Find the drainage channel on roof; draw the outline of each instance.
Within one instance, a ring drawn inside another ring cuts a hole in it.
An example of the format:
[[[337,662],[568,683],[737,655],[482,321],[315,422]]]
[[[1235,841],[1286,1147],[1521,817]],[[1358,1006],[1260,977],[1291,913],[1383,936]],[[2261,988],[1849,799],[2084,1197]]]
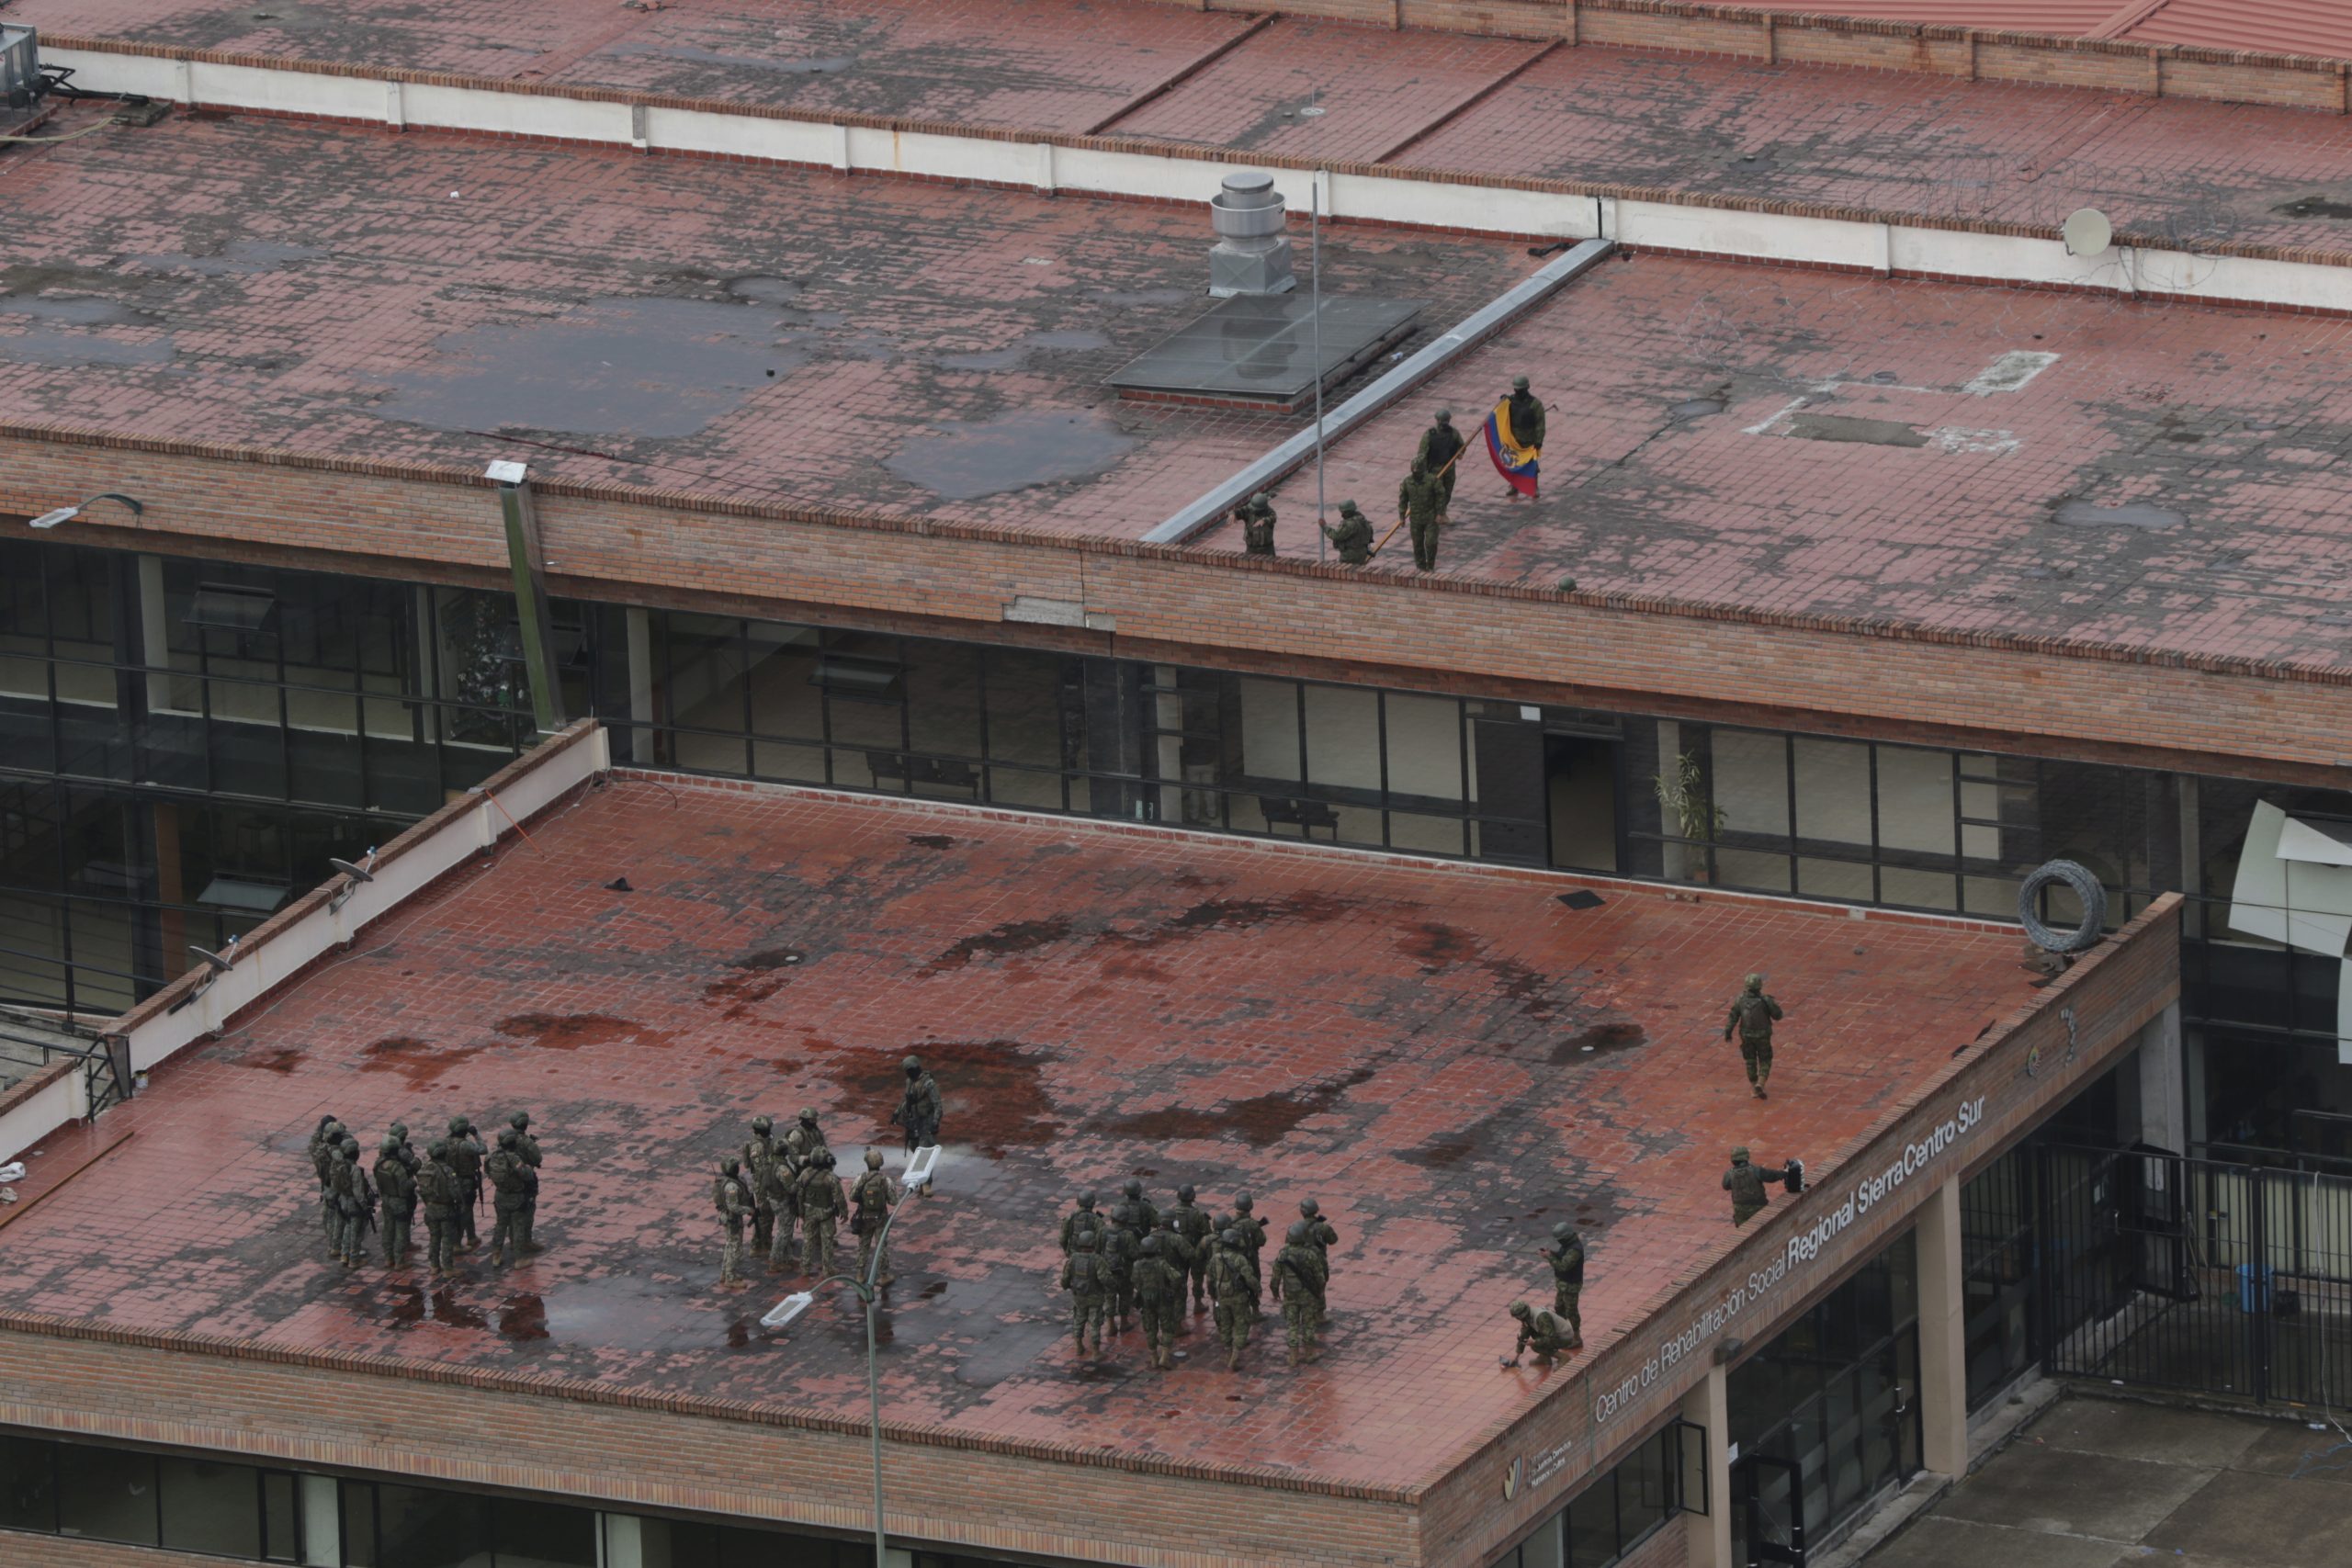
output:
[[[1312,400],[1317,377],[1315,303],[1306,295],[1295,292],[1272,295],[1239,295],[1225,299],[1114,373],[1109,382],[1125,399],[1221,402],[1292,412]],[[1321,303],[1320,367],[1325,388],[1341,382],[1410,333],[1426,302],[1355,296],[1325,298]]]

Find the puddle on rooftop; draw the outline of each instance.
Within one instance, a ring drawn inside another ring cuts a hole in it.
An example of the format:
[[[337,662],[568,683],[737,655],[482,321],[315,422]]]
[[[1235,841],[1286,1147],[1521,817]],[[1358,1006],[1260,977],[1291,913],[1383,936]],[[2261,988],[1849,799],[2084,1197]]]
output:
[[[1001,1156],[1009,1146],[1040,1146],[1050,1143],[1064,1131],[1057,1109],[1043,1080],[1044,1054],[1018,1040],[1001,1039],[977,1042],[920,1041],[897,1048],[863,1048],[841,1053],[828,1064],[828,1077],[853,1101],[894,1108],[904,1090],[903,1057],[913,1054],[951,1089],[950,1119],[946,1125],[951,1148],[962,1142],[991,1158]]]
[[[838,73],[854,68],[857,57],[850,55],[780,58],[727,52],[655,39],[623,39],[605,48],[602,52],[606,58],[653,57],[696,64],[734,67],[783,75],[804,76]]]
[[[2183,525],[2188,520],[2185,513],[2144,502],[2134,502],[2105,507],[2077,499],[2058,503],[2053,515],[2060,524],[2072,526],[2118,526],[2154,531],[2167,530]]]
[[[393,389],[374,407],[384,417],[454,431],[537,430],[587,434],[625,434],[657,440],[689,436],[738,408],[752,391],[803,365],[808,352],[775,304],[752,299],[733,304],[654,296],[594,299],[551,319],[469,328],[437,337],[424,367],[391,375]]]
[[[947,501],[966,501],[1043,484],[1096,475],[1115,466],[1136,443],[1112,420],[1091,411],[1024,410],[986,420],[933,423],[901,446],[884,465],[899,477]]]
[[[171,339],[133,344],[75,329],[153,325],[155,318],[113,300],[98,298],[13,294],[0,297],[0,326],[11,325],[11,318],[49,324],[28,326],[22,332],[0,331],[0,359],[24,364],[79,366],[149,364],[170,360],[175,353]]]
[[[1637,1024],[1623,1021],[1597,1024],[1566,1037],[1554,1047],[1550,1059],[1553,1066],[1565,1066],[1613,1055],[1643,1046],[1648,1043],[1645,1031]]]
[[[2312,195],[2280,204],[2271,209],[2275,214],[2293,218],[2323,218],[2335,220],[2352,219],[2352,203]]]
[[[320,248],[300,244],[246,240],[229,243],[220,253],[209,255],[171,253],[134,254],[124,259],[127,266],[163,271],[191,273],[207,276],[261,274],[294,262],[315,259],[328,254]]]
[[[1904,422],[1840,415],[1797,413],[1788,420],[1790,434],[1801,438],[1834,443],[1864,444],[1897,447],[1921,447],[1928,445],[1928,436]]]
[[[1349,1089],[1370,1080],[1375,1074],[1372,1067],[1360,1067],[1336,1082],[1226,1101],[1207,1109],[1170,1107],[1117,1118],[1108,1122],[1105,1130],[1117,1134],[1155,1140],[1220,1139],[1236,1136],[1258,1148],[1278,1143],[1308,1119],[1339,1107]]]
[[[569,1050],[621,1041],[642,1044],[668,1044],[670,1037],[631,1021],[598,1013],[560,1014],[524,1011],[500,1020],[494,1026],[496,1033],[545,1048]]]
[[[1108,347],[1110,340],[1105,334],[1090,330],[1040,332],[1028,334],[1001,349],[946,355],[936,361],[942,368],[960,370],[1000,370],[1018,367],[1038,352],[1078,352]]]

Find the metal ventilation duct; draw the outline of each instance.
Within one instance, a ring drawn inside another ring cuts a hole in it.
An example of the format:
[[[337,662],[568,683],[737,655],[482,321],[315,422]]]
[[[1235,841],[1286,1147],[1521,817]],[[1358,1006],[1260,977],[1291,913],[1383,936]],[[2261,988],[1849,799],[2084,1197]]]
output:
[[[1218,239],[1211,253],[1210,296],[1222,299],[1240,295],[1273,295],[1295,289],[1283,197],[1273,188],[1272,175],[1261,171],[1244,171],[1226,176],[1219,194],[1211,199],[1212,221]]]

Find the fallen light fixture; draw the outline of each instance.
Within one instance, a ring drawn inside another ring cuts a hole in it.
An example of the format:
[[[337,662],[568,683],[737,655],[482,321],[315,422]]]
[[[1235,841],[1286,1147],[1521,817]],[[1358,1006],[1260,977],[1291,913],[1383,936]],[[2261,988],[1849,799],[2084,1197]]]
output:
[[[96,494],[77,504],[51,510],[29,520],[29,527],[38,530],[48,530],[77,517],[86,509],[99,501],[113,501],[128,508],[134,517],[143,515],[143,505],[136,500],[119,492],[107,491]]]

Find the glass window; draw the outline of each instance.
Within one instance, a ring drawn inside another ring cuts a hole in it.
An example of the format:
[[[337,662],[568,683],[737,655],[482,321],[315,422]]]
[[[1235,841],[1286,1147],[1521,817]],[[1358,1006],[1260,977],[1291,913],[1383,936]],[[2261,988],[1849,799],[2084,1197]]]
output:
[[[1386,780],[1392,804],[1419,809],[1449,807],[1458,810],[1464,797],[1461,704],[1453,698],[1389,693],[1383,699]],[[1449,852],[1459,853],[1458,842]]]
[[[594,1510],[553,1503],[500,1498],[492,1501],[496,1568],[598,1568]]]
[[[1616,1472],[1600,1476],[1572,1501],[1566,1512],[1567,1562],[1570,1568],[1588,1568],[1611,1562],[1618,1553],[1620,1546],[1616,1505]]]
[[[0,1435],[0,1529],[53,1533],[58,1529],[54,1456],[55,1444],[48,1439]]]
[[[1874,843],[1871,746],[1859,743],[1826,740],[1799,736],[1792,740],[1797,836],[1816,849],[1845,845],[1868,854]]]
[[[343,1481],[339,1486],[337,1516],[341,1528],[343,1562],[346,1568],[378,1568],[376,1488],[367,1482]]]
[[[262,1557],[260,1472],[253,1466],[166,1456],[158,1461],[163,1546],[176,1550],[253,1559]]]
[[[152,1546],[159,1543],[155,1461],[152,1455],[69,1443],[56,1445],[60,1530],[66,1535]]]
[[[488,1500],[476,1495],[379,1483],[376,1487],[379,1559],[375,1568],[481,1568],[479,1555],[489,1536]]]
[[[1883,746],[1877,748],[1878,830],[1883,848],[1950,857],[1956,854],[1953,759],[1950,752]]]

